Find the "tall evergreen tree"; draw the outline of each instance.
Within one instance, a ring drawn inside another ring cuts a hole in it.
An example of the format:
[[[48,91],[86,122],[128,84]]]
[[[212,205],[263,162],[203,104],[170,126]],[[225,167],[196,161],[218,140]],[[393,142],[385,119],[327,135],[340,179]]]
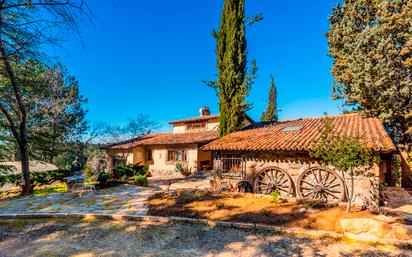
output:
[[[216,51],[217,55],[218,80],[213,84],[218,94],[219,100],[220,122],[219,128],[221,137],[242,127],[244,123],[245,111],[250,108],[250,104],[246,102],[246,98],[250,90],[253,78],[256,71],[255,62],[252,62],[251,69],[252,75],[247,75],[247,43],[245,35],[245,27],[244,0],[225,0],[220,24],[219,31],[214,33],[217,41]]]
[[[265,112],[263,112],[261,117],[261,121],[278,121],[278,117],[277,98],[277,92],[275,84],[273,75],[271,75],[271,82],[269,94],[269,98],[267,106]]]
[[[329,18],[330,22],[330,30],[327,34],[329,46],[329,54],[333,59],[332,74],[334,78],[333,89],[333,96],[345,100],[347,105],[351,105],[370,115],[378,117],[384,122],[393,138],[398,145],[411,144],[412,140],[412,32],[412,0],[344,0],[342,6],[337,5]]]

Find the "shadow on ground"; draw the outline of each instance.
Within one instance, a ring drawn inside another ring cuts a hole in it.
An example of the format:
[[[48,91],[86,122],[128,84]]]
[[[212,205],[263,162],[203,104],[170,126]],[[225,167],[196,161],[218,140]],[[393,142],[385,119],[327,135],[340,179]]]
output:
[[[316,239],[258,231],[246,231],[238,229],[205,226],[190,224],[174,224],[156,225],[132,222],[65,220],[1,220],[0,225],[0,251],[4,257],[13,256],[140,256],[251,256],[410,256],[408,250],[386,245],[357,243],[344,240],[337,240],[328,238]]]

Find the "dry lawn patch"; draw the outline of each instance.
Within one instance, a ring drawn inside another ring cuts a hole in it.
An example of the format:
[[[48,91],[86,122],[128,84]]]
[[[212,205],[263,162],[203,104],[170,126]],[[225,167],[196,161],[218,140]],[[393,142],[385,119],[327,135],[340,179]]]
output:
[[[189,190],[183,190],[172,193],[163,192],[152,196],[149,200],[149,215],[164,216],[178,216],[194,218],[201,218],[216,221],[223,221],[246,222],[280,226],[287,227],[300,227],[308,229],[325,230],[329,231],[342,232],[340,221],[341,219],[356,218],[375,218],[374,214],[368,211],[355,210],[351,213],[347,213],[344,207],[335,206],[337,207],[314,209],[309,207],[308,204],[292,202],[288,203],[279,203],[273,202],[270,196],[242,193],[225,193]]]

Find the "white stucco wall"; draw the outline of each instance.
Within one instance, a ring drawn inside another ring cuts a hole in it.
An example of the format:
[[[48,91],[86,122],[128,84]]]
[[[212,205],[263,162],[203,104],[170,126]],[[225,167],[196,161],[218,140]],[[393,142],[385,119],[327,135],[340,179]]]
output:
[[[185,133],[186,131],[186,126],[184,125],[179,125],[177,126],[173,126],[173,133]]]
[[[190,167],[192,172],[197,171],[198,151],[196,144],[189,144],[191,145],[178,146],[174,146],[170,145],[170,146],[165,145],[161,146],[153,146],[149,148],[153,150],[152,154],[153,158],[153,162],[147,162],[149,169],[154,176],[169,175],[174,175],[175,171],[175,165],[180,162],[172,161],[167,161],[168,153],[168,149],[187,149],[187,161],[181,163],[186,163]]]
[[[218,129],[219,123],[218,121],[209,121],[206,123],[206,127],[205,129],[191,130],[187,130],[185,125],[180,124],[176,125],[173,126],[173,133],[183,133],[190,132],[203,131],[207,130],[206,131],[216,130]],[[196,123],[198,122],[193,122]]]
[[[219,126],[219,122],[211,122],[207,124],[207,129],[208,131],[213,130],[217,130]]]

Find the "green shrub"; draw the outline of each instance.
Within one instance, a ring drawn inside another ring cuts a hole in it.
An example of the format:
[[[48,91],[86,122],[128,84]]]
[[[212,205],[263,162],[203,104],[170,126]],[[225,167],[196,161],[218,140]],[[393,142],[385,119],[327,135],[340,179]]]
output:
[[[191,169],[187,164],[177,163],[175,167],[175,171],[180,173],[185,176],[189,176],[191,173]]]
[[[108,187],[109,186],[109,182],[108,182],[113,176],[113,175],[109,173],[103,173],[105,172],[101,173],[100,173],[97,178],[97,182],[98,182],[97,186],[99,189]]]
[[[215,204],[216,209],[221,209],[225,206],[223,202],[219,201],[216,201]]]
[[[91,177],[95,174],[91,168],[89,166],[85,165],[83,168],[84,175],[85,174],[87,175],[85,176]]]
[[[112,174],[108,173],[100,173],[98,176],[97,181],[102,182],[108,181],[111,177],[112,179]]]
[[[149,172],[147,167],[144,166],[139,164],[121,164],[123,165],[118,165],[116,168],[116,173],[117,178],[123,180],[127,180],[137,175],[140,175],[145,176]]]
[[[132,177],[131,176],[130,180],[137,184],[141,186],[147,186],[148,184],[148,180],[146,176],[142,175],[136,175]]]
[[[59,169],[57,170],[48,171],[42,172],[33,172],[29,173],[30,179],[33,185],[37,186],[50,184],[56,181],[63,181],[63,178],[67,177],[71,175],[71,171],[69,170],[63,170]],[[22,174],[20,173],[16,174],[10,174],[0,175],[0,186],[2,186],[7,183],[13,184],[13,185],[22,187],[22,184],[21,180]]]
[[[271,201],[275,203],[279,202],[280,197],[281,195],[279,191],[273,191],[271,194]]]

